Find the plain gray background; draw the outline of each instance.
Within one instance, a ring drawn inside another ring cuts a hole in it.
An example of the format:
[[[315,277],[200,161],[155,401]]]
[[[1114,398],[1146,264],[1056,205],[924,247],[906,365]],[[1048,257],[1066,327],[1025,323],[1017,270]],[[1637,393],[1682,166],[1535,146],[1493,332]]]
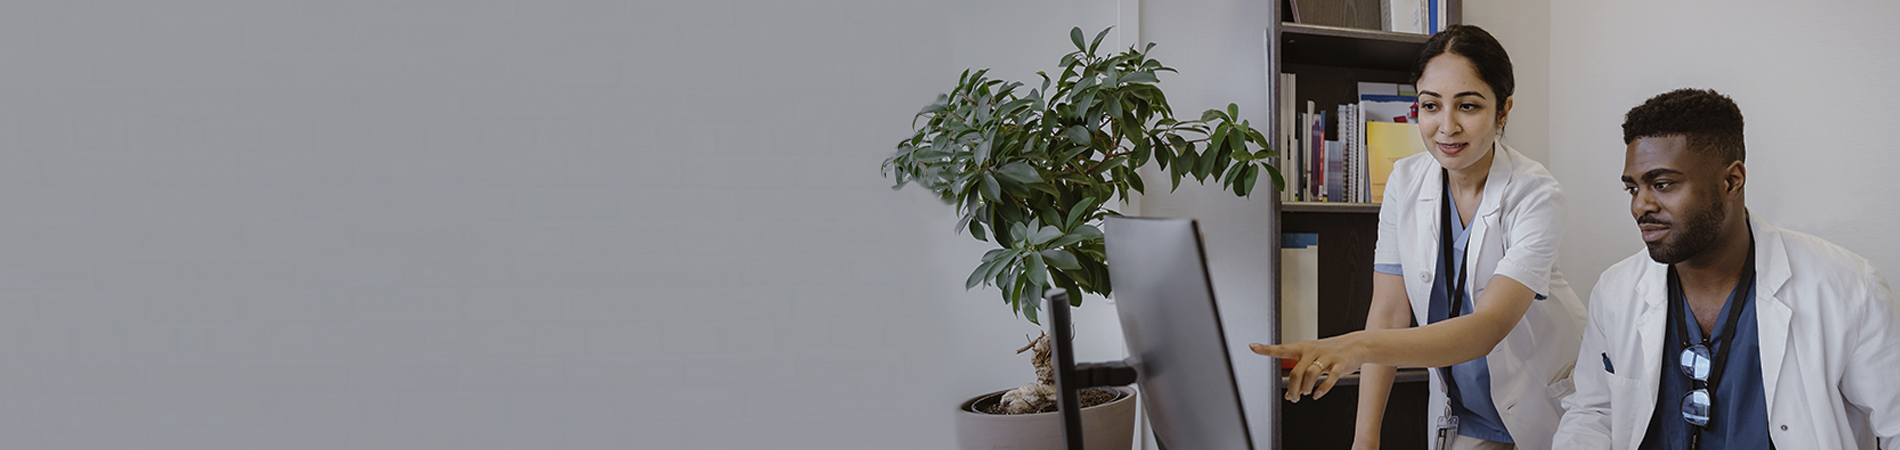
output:
[[[951,211],[918,189],[892,193],[876,166],[908,132],[910,116],[969,67],[992,67],[1000,78],[1028,79],[1067,52],[1067,29],[1117,26],[1115,46],[1159,40],[1154,56],[1183,71],[1162,78],[1179,112],[1237,103],[1255,123],[1266,123],[1260,33],[1267,3],[1202,0],[867,1],[353,0],[37,1],[0,1],[0,448],[435,448],[846,449],[951,448],[950,417],[957,401],[1031,381],[1027,358],[1011,354],[1035,328],[1012,316],[992,291],[960,288],[987,245],[952,232]],[[1501,36],[1517,62],[1520,94],[1507,140],[1550,166],[1571,195],[1571,222],[1562,268],[1584,292],[1603,267],[1640,249],[1619,190],[1621,112],[1648,96],[1678,86],[1711,86],[1733,94],[1749,117],[1753,210],[1772,221],[1838,241],[1890,269],[1900,256],[1880,227],[1893,221],[1889,115],[1897,57],[1884,46],[1900,7],[1872,2],[1588,2],[1467,0],[1465,17]],[[1265,204],[1190,186],[1140,199],[1129,212],[1201,217],[1232,343],[1265,340],[1273,326],[1244,319],[1267,308]],[[1112,304],[1093,297],[1079,311],[1079,360],[1113,359],[1123,355]],[[1275,401],[1256,379],[1241,381],[1250,406]]]

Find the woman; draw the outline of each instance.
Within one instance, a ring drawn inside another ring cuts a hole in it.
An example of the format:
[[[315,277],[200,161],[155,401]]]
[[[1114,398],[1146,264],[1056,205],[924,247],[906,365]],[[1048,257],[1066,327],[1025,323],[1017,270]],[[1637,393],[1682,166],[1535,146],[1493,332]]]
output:
[[[1398,160],[1388,181],[1381,211],[1375,255],[1374,291],[1365,331],[1321,340],[1274,346],[1253,344],[1255,353],[1298,361],[1291,373],[1286,398],[1296,402],[1301,395],[1323,396],[1342,375],[1362,371],[1354,448],[1376,448],[1395,366],[1435,367],[1433,386],[1448,396],[1443,409],[1457,421],[1436,420],[1451,441],[1449,448],[1549,448],[1563,410],[1558,401],[1572,390],[1569,378],[1580,341],[1585,309],[1555,268],[1564,212],[1564,198],[1558,184],[1543,166],[1497,140],[1509,116],[1514,85],[1508,54],[1492,36],[1478,27],[1458,25],[1430,38],[1415,65],[1418,121],[1428,152]],[[1426,326],[1409,328],[1412,319]]]

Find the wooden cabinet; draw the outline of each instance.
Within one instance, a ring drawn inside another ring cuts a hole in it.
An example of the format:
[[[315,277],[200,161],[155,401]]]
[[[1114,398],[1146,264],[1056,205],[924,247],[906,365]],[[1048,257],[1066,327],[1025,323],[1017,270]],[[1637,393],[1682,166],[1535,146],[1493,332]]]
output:
[[[1266,33],[1270,44],[1267,56],[1269,104],[1276,106],[1270,126],[1275,137],[1283,135],[1279,127],[1280,72],[1297,74],[1295,97],[1299,106],[1310,100],[1323,110],[1358,101],[1357,82],[1411,83],[1411,68],[1429,36],[1336,26],[1290,23],[1288,0],[1282,0]],[[1318,330],[1321,338],[1363,330],[1372,290],[1372,258],[1377,239],[1378,204],[1279,202],[1276,195],[1274,211],[1280,233],[1315,233],[1318,238]],[[1344,380],[1325,399],[1282,403],[1278,418],[1279,449],[1329,449],[1350,447],[1357,410],[1358,392],[1355,375]],[[1425,369],[1402,369],[1394,386],[1385,416],[1382,444],[1387,449],[1425,449],[1429,443],[1429,381]],[[1377,13],[1383,0],[1349,0],[1324,3]],[[1448,0],[1448,23],[1460,23],[1460,0]],[[1284,268],[1277,252],[1271,259],[1276,276]],[[1279,318],[1279,298],[1276,292],[1275,317]],[[1336,123],[1328,123],[1327,130],[1339,130]],[[1338,138],[1329,131],[1329,140]],[[1363,25],[1363,20],[1347,21]]]

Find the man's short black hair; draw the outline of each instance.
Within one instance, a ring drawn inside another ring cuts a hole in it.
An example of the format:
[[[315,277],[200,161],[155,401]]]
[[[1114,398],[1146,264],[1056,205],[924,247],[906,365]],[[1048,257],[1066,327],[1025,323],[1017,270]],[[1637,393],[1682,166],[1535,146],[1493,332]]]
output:
[[[1629,110],[1622,126],[1625,145],[1642,138],[1684,136],[1690,150],[1719,158],[1724,163],[1745,161],[1744,120],[1739,107],[1728,97],[1712,90],[1702,89],[1679,89],[1652,97],[1641,105]]]

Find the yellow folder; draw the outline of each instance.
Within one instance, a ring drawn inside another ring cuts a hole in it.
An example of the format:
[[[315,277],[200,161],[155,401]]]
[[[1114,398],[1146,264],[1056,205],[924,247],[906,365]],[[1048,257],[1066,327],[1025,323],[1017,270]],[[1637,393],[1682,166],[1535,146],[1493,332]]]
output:
[[[1397,160],[1422,152],[1426,149],[1417,124],[1380,122],[1366,122],[1366,139],[1368,158],[1370,165],[1370,188],[1374,202],[1382,202],[1386,182],[1390,175]]]

